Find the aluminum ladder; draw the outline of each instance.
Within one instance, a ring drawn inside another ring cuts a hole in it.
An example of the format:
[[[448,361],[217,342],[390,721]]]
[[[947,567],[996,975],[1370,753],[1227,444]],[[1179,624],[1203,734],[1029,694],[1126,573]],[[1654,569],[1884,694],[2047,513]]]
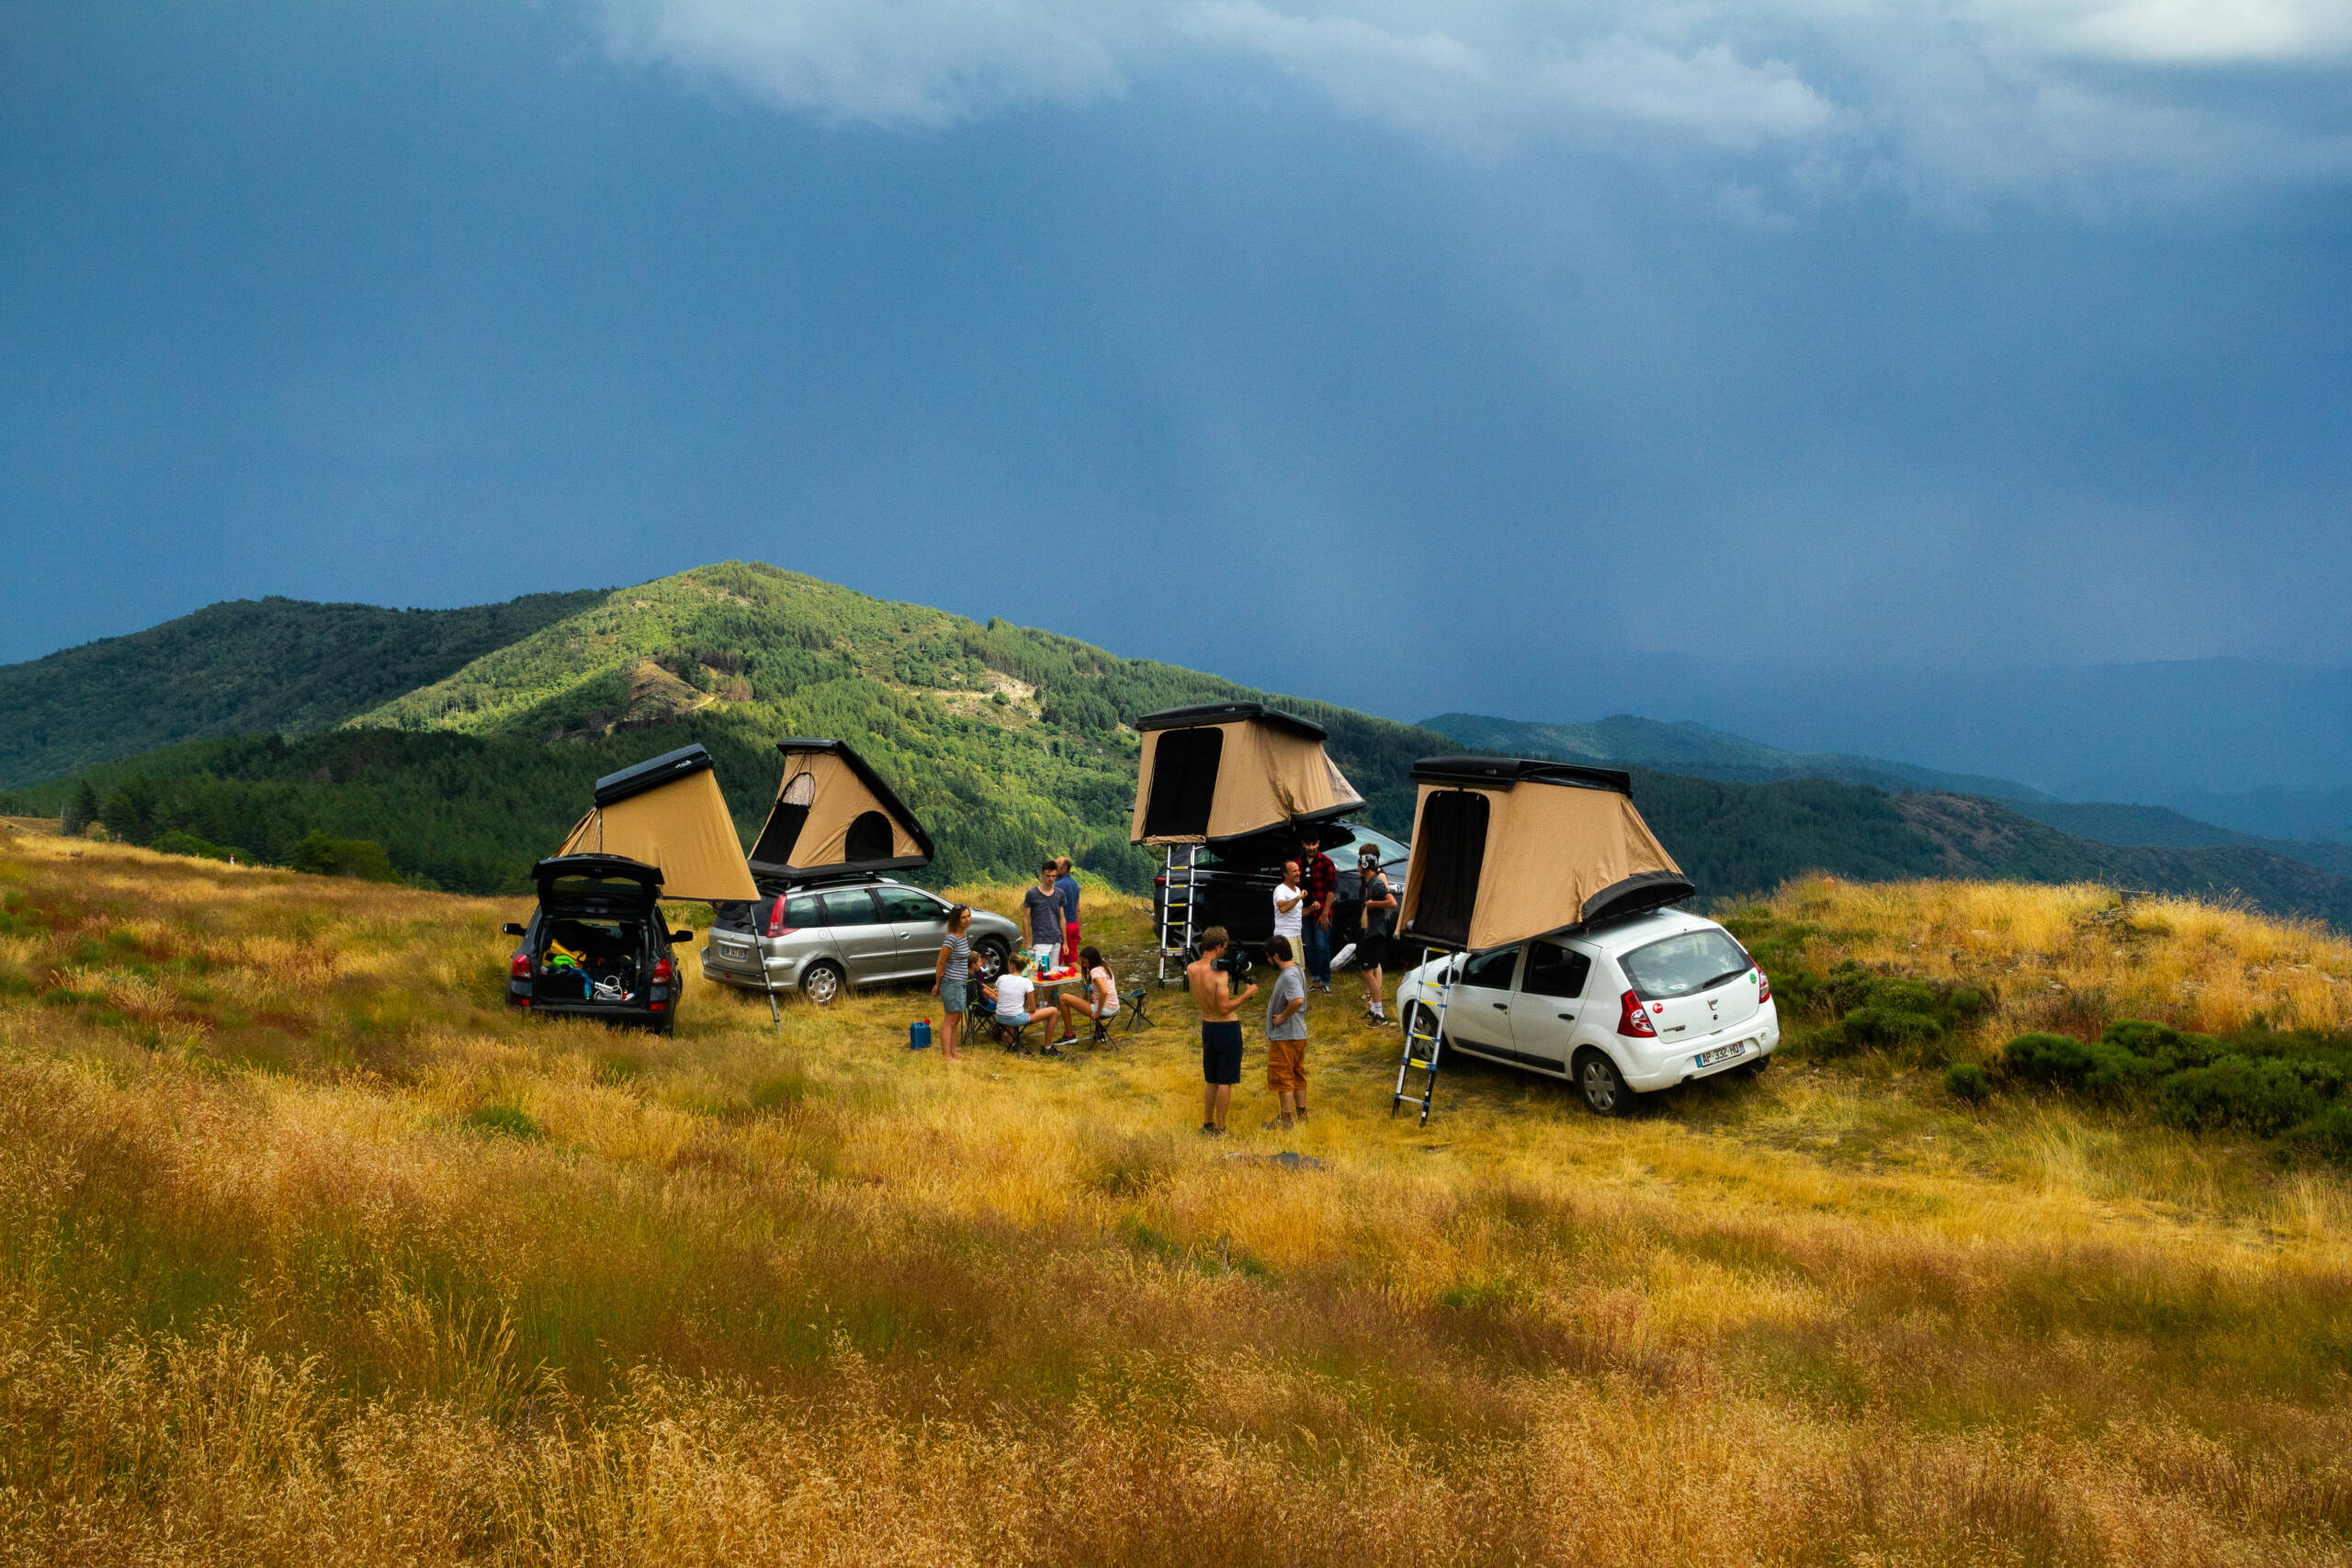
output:
[[[1170,960],[1179,977],[1191,959],[1195,934],[1197,846],[1190,844],[1167,845],[1159,922],[1158,978],[1163,987],[1170,982]]]
[[[1438,987],[1434,1015],[1427,1003],[1431,986],[1426,978],[1417,983],[1416,998],[1409,1006],[1399,989],[1398,1008],[1405,1015],[1405,1036],[1391,1110],[1392,1117],[1399,1106],[1413,1100],[1407,1085],[1415,1069],[1423,1073],[1419,1098],[1419,1124],[1426,1125],[1431,1110],[1444,1042],[1444,1028],[1448,1004],[1459,973],[1459,963],[1449,953],[1442,985]],[[1425,966],[1437,950],[1425,949],[1423,962]]]

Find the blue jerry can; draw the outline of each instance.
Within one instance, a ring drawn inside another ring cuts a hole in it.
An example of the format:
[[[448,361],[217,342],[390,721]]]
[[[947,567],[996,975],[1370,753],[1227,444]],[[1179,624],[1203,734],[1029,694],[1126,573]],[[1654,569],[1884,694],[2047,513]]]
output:
[[[919,1050],[930,1047],[933,1043],[931,1021],[927,1019],[920,1019],[910,1025],[909,1050]]]

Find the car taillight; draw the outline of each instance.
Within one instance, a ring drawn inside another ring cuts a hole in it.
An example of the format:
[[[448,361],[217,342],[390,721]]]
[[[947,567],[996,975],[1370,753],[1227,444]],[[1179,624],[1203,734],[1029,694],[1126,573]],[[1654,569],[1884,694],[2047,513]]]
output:
[[[658,961],[651,974],[651,983],[662,984],[669,982],[673,976],[674,972],[671,962],[667,957]]]
[[[1771,1000],[1771,990],[1769,978],[1759,968],[1757,972],[1758,986],[1758,1000],[1759,1004]]]
[[[510,967],[511,976],[516,978],[527,978],[531,972],[531,961],[527,953],[518,952],[513,955]]]
[[[794,929],[783,925],[786,899],[780,895],[774,904],[766,928],[766,937],[773,939],[787,934]]]
[[[1656,1030],[1645,1011],[1640,998],[1634,991],[1628,989],[1621,997],[1621,1016],[1616,1031],[1621,1035],[1634,1037],[1656,1038]]]

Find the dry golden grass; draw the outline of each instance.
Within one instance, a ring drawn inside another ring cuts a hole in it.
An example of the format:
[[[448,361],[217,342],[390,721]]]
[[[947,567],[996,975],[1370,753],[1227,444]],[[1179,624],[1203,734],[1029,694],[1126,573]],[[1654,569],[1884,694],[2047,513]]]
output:
[[[1287,1141],[1254,1130],[1271,1098],[1245,1081],[1227,1145],[1199,1141],[1197,1042],[1181,999],[1155,1001],[1161,1027],[1058,1064],[975,1047],[959,1067],[902,1046],[920,993],[862,994],[822,1012],[791,1002],[779,1037],[762,1001],[695,984],[668,1041],[510,1015],[501,1004],[506,906],[17,836],[0,859],[0,1561],[225,1562],[2352,1562],[2352,1198],[2334,1174],[2280,1169],[2263,1150],[2026,1102],[1972,1113],[1884,1061],[1703,1086],[1613,1124],[1586,1117],[1557,1086],[1475,1066],[1448,1074],[1430,1128],[1386,1115],[1396,1036],[1353,1027],[1352,979],[1313,1005],[1313,1122]],[[2115,1006],[2196,1023],[2336,996],[2269,976],[2350,972],[2331,938],[2181,906],[2132,906],[2124,935],[2094,891],[1802,885],[1781,897],[1832,956],[2100,987]],[[1091,893],[1089,931],[1132,953],[1146,938],[1141,904]],[[1255,1158],[1287,1147],[1323,1162],[1295,1169]],[[2045,1006],[2004,982],[2002,1008]]]

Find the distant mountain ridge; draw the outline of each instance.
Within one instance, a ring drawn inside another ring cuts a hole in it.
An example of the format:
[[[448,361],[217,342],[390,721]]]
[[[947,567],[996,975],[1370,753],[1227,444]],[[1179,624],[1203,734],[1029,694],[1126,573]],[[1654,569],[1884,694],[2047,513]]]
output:
[[[20,791],[19,803],[52,811],[87,788],[109,829],[140,842],[169,834],[284,863],[306,835],[377,840],[401,874],[469,891],[514,891],[579,813],[595,775],[691,740],[709,746],[741,832],[754,830],[775,786],[774,741],[812,732],[850,738],[924,818],[939,846],[934,883],[1027,877],[1041,853],[1069,852],[1088,869],[1127,887],[1146,885],[1156,861],[1126,842],[1142,713],[1182,704],[1250,698],[1274,701],[1326,727],[1331,755],[1367,798],[1370,822],[1401,835],[1412,821],[1414,759],[1479,744],[1307,698],[1259,692],[1215,675],[1118,655],[1059,635],[883,600],[761,563],[721,562],[629,588],[496,606],[445,623],[278,600],[191,616],[127,640],[139,649],[180,649],[189,681],[211,669],[219,694],[206,723],[269,722],[294,732],[207,738],[120,756],[140,734],[187,726],[188,715],[99,705],[88,733],[63,736],[67,750],[118,750],[115,758]],[[1857,878],[1965,875],[2108,882],[2128,887],[2229,897],[2352,928],[2352,882],[2245,844],[2120,850],[2072,836],[1987,798],[1949,791],[1984,781],[1862,759],[1830,759],[1849,779],[1807,777],[1787,753],[1693,727],[1621,718],[1585,728],[1583,755],[1647,747],[1634,785],[1641,809],[1705,895],[1745,895],[1815,869]],[[307,663],[208,666],[194,633],[206,626],[248,626],[255,611]],[[74,681],[110,673],[68,661],[46,665],[45,701],[70,705]],[[131,688],[158,703],[169,694],[154,683]]]
[[[1688,721],[1667,722],[1622,714],[1582,723],[1545,723],[1448,712],[1425,721],[1423,726],[1475,749],[1661,770],[1728,782],[1760,783],[1811,777],[1865,785],[1895,794],[1920,791],[1996,799],[2021,816],[2072,836],[2116,848],[2173,850],[2242,849],[2264,852],[2339,875],[2352,875],[2352,844],[2275,839],[2234,830],[2160,807],[2062,801],[2016,781],[1946,772],[1884,759],[1785,750]]]
[[[1689,721],[1662,721],[1624,714],[1577,724],[1526,721],[1449,712],[1423,721],[1421,727],[1478,750],[1658,769],[1727,782],[1758,783],[1796,778],[1820,778],[1896,792],[1923,789],[1979,795],[2008,802],[2048,802],[2055,797],[2014,780],[1940,771],[1903,762],[1840,753],[1790,752]]]
[[[605,599],[607,590],[533,594],[500,604],[446,610],[394,609],[355,604],[315,604],[279,598],[220,603],[147,629],[73,648],[30,661],[0,667],[0,788],[18,787],[186,740],[272,732],[297,736],[326,729]]]

